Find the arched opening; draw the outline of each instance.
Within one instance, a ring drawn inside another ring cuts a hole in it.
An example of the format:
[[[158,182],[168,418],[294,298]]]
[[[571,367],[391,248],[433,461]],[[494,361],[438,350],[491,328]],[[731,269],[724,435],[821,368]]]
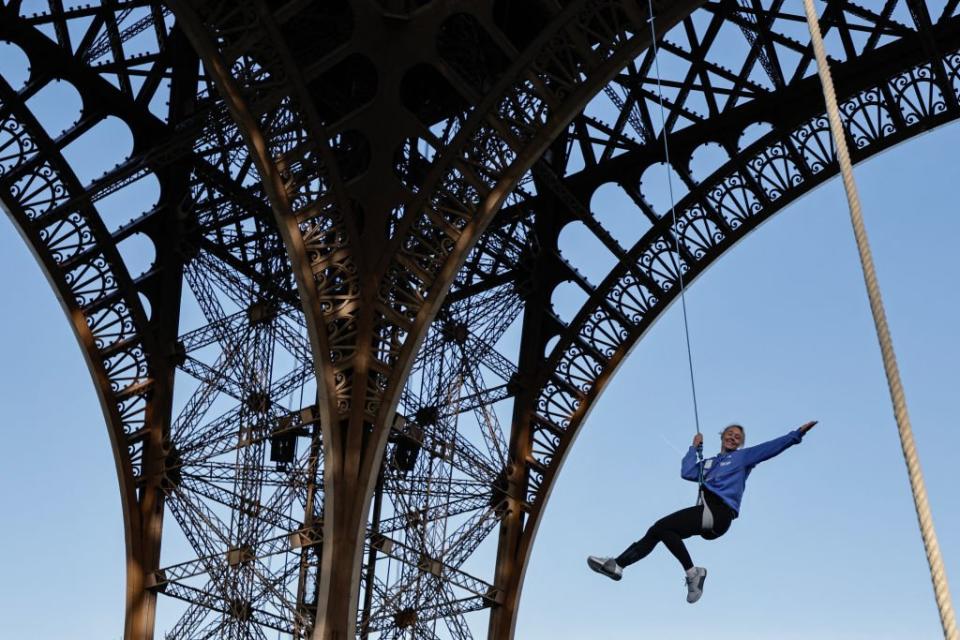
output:
[[[30,65],[29,60],[25,52],[19,47],[9,42],[0,40],[0,76],[10,85],[12,89],[16,90],[23,86],[29,78],[30,72]]]
[[[737,145],[739,150],[743,150],[767,134],[772,130],[772,124],[763,121],[751,124],[744,129],[739,136]]]
[[[73,141],[61,151],[82,184],[87,185],[127,159],[133,148],[133,136],[128,126],[118,118],[109,116],[96,124]]]
[[[49,136],[54,139],[74,125],[81,116],[83,106],[81,97],[77,90],[68,82],[60,80],[53,80],[45,85],[25,103],[27,107]]]
[[[560,283],[554,289],[551,296],[551,306],[555,314],[564,322],[568,324],[573,320],[576,314],[587,300],[587,294],[583,289],[573,282],[568,280]]]
[[[571,264],[580,265],[582,274],[593,285],[599,284],[605,276],[617,262],[617,258],[605,244],[582,222],[578,220],[568,224],[561,230],[557,243],[558,249],[562,257]]]
[[[160,195],[160,184],[155,174],[148,173],[139,179],[111,193],[96,201],[95,206],[108,231],[113,232],[152,209],[158,202]]]
[[[136,279],[152,267],[156,258],[156,248],[152,240],[146,235],[142,233],[135,233],[117,244],[117,249],[131,278]]]
[[[689,171],[692,178],[699,182],[711,175],[724,164],[730,160],[730,155],[718,142],[707,142],[697,147],[691,155],[689,162]]]
[[[651,208],[653,213],[658,217],[669,216],[672,204],[677,202],[687,194],[689,189],[675,169],[666,163],[661,162],[652,165],[645,169],[641,177],[639,185],[640,191],[644,200]]]
[[[637,242],[652,225],[650,220],[624,190],[621,186],[615,183],[605,183],[595,190],[590,200],[590,210],[594,217],[613,237],[623,248],[628,248]]]

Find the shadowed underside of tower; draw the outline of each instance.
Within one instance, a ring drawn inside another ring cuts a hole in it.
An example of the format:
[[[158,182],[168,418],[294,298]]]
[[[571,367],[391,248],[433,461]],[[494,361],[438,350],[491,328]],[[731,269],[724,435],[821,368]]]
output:
[[[83,349],[104,409],[120,482],[127,544],[126,638],[152,638],[157,605],[176,615],[170,638],[509,638],[513,633],[525,570],[556,475],[591,406],[628,351],[675,297],[679,275],[692,280],[752,229],[838,171],[800,3],[766,0],[653,2],[665,118],[661,122],[647,1],[204,1],[70,3],[5,1],[0,11],[0,200],[41,264]],[[857,161],[960,115],[960,10],[956,1],[890,0],[867,7],[832,0],[819,4],[848,139]],[[675,176],[677,226],[672,226],[660,176]],[[589,265],[570,246],[570,237],[596,248]],[[612,212],[600,194],[615,192],[627,206]]]

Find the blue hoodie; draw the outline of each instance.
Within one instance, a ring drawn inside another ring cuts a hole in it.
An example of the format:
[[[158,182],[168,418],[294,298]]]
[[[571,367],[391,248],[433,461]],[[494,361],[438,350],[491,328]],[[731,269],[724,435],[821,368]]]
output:
[[[801,442],[802,434],[798,429],[776,439],[753,446],[726,453],[720,453],[715,457],[704,460],[704,486],[719,497],[738,514],[746,481],[754,466],[779,454],[791,446]],[[684,479],[696,482],[700,480],[696,450],[692,445],[683,458],[681,466],[681,475]]]

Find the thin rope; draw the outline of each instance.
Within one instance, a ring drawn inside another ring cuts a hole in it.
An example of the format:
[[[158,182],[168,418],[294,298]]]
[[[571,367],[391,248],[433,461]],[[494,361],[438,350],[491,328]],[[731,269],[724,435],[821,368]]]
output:
[[[849,205],[851,219],[882,356],[917,515],[944,634],[945,640],[959,640],[958,632],[946,574],[938,544],[919,460],[914,441],[904,393],[901,382],[865,227],[863,222],[860,203],[841,121],[832,79],[825,52],[817,15],[812,0],[804,0],[807,21],[824,95],[829,121]]]
[[[677,255],[680,256],[680,249],[672,179],[669,148],[664,109],[658,55],[657,35],[655,26],[652,0],[648,0],[649,20],[652,47],[657,80],[658,100],[661,122],[661,133],[663,140],[672,223],[672,233]],[[692,353],[687,307],[685,299],[685,289],[682,268],[676,263],[678,276],[689,374],[696,430],[697,434],[701,435]],[[702,446],[698,451],[698,457],[702,458]],[[703,474],[701,469],[701,483]]]

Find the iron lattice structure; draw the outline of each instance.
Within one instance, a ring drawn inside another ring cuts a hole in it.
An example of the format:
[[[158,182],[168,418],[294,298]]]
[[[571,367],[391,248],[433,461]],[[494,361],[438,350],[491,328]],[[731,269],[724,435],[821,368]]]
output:
[[[127,537],[126,639],[153,638],[157,602],[177,615],[167,638],[505,638],[512,637],[526,564],[558,469],[593,402],[627,352],[675,297],[680,273],[690,281],[756,226],[837,172],[800,3],[777,0],[653,2],[666,116],[661,124],[647,3],[611,0],[443,1],[112,0],[85,4],[7,0],[0,10],[0,200],[44,268],[78,337],[103,405],[117,466]],[[866,5],[830,0],[820,5],[847,133],[857,161],[960,116],[960,11],[957,0],[887,0]],[[131,151],[100,175],[87,176],[72,150],[83,139],[114,146],[104,123],[129,135]],[[600,277],[560,240],[569,228],[600,247],[612,267]],[[76,94],[76,117],[58,129],[39,108],[62,85]],[[629,204],[630,234],[617,233],[595,193],[612,188]],[[649,170],[673,171],[678,191],[675,231]],[[555,306],[559,290],[578,290],[579,310],[562,314]],[[149,247],[154,258],[140,271],[129,247]],[[665,168],[664,135],[673,151]]]

